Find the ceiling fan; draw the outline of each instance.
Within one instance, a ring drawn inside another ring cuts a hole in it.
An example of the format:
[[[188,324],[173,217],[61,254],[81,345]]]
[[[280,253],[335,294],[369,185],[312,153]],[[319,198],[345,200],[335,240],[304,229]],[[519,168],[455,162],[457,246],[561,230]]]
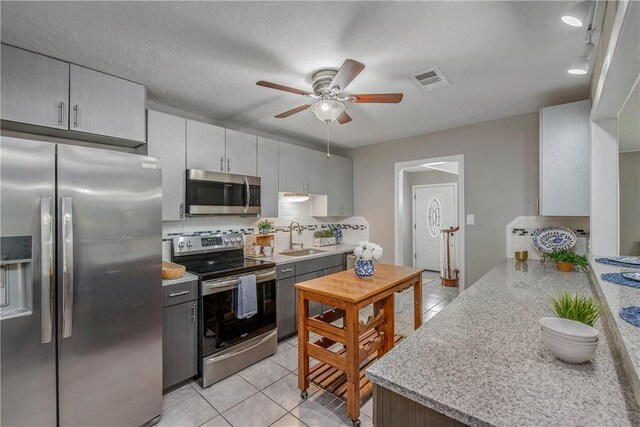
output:
[[[317,72],[313,75],[312,92],[302,90],[266,81],[258,81],[256,85],[288,92],[314,99],[315,101],[284,112],[275,116],[277,118],[285,118],[300,112],[311,109],[318,119],[327,123],[337,120],[341,124],[349,123],[353,120],[345,110],[345,103],[399,103],[403,97],[403,93],[369,94],[358,94],[346,95],[342,93],[346,88],[365,67],[363,63],[347,58],[339,69],[324,69]]]

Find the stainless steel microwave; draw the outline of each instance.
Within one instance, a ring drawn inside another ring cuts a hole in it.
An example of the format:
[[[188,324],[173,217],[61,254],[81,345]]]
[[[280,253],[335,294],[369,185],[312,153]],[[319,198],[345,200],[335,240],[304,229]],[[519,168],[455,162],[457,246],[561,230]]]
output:
[[[241,215],[259,215],[261,211],[261,179],[257,177],[200,170],[188,169],[186,173],[186,215],[195,215],[234,214]]]

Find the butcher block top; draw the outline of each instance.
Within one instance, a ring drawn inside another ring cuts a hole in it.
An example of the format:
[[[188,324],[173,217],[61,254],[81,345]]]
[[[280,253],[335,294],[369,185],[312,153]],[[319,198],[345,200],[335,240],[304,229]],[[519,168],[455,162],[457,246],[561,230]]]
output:
[[[361,278],[356,275],[352,269],[300,283],[294,286],[299,290],[322,295],[347,302],[357,304],[371,297],[392,289],[399,284],[410,281],[415,278],[420,278],[423,270],[419,269],[401,266],[382,264],[377,264],[374,276],[366,278]]]

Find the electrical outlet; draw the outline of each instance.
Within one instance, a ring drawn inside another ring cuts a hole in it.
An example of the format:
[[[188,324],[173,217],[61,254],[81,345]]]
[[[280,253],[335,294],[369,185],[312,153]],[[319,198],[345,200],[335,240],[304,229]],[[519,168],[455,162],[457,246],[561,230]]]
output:
[[[466,217],[466,224],[469,225],[474,225],[475,223],[475,215],[473,214],[467,214]]]

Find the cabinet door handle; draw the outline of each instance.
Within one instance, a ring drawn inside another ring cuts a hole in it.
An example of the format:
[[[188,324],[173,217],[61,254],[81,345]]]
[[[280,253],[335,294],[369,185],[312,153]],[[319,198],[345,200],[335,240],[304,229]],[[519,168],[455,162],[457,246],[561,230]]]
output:
[[[76,129],[79,125],[79,108],[78,104],[75,104],[73,108],[74,112],[74,126]]]
[[[188,290],[184,290],[182,291],[181,291],[169,294],[169,298],[171,298],[183,295],[189,294],[190,291]]]
[[[196,305],[197,304],[193,303],[191,309],[192,307],[192,315],[191,315],[193,323],[196,323]]]
[[[222,156],[220,159],[220,171],[223,172],[224,172],[224,159]]]
[[[64,123],[64,102],[60,102],[58,105],[58,123],[59,125],[63,125]]]
[[[180,203],[179,210],[179,215],[180,219],[183,219],[184,217],[184,203]]]
[[[287,269],[283,269],[279,271],[282,273],[292,272],[293,270],[293,268],[289,268]]]
[[[227,172],[231,172],[230,164],[230,160],[228,157],[227,159]]]

